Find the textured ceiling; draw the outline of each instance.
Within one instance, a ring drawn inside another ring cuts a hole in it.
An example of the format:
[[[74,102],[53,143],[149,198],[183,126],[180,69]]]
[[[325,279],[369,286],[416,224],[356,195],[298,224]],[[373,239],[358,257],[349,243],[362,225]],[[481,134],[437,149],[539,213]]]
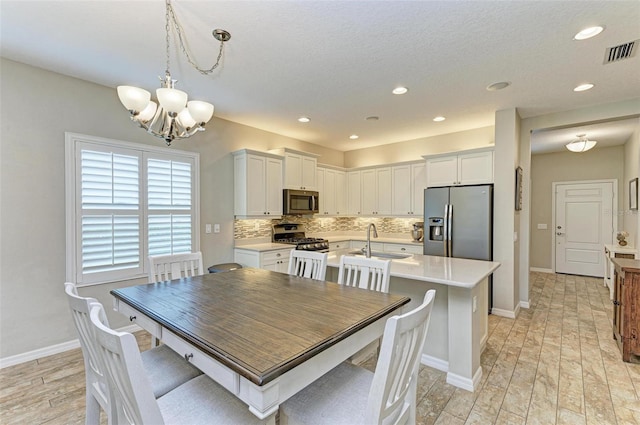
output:
[[[226,46],[223,66],[211,76],[202,76],[188,65],[177,49],[173,49],[171,71],[180,88],[188,92],[191,98],[211,101],[216,107],[215,116],[312,143],[349,150],[493,125],[495,110],[516,107],[523,118],[640,97],[640,55],[618,63],[603,65],[605,48],[640,38],[640,1],[193,1],[173,0],[193,52],[202,68],[213,64],[218,46],[211,36],[212,28],[226,28],[233,36]],[[164,35],[164,1],[9,1],[0,2],[2,56],[111,87],[126,83],[154,90],[165,68]],[[607,27],[601,35],[586,41],[573,41],[574,33],[596,23]],[[495,81],[511,81],[511,87],[491,93],[484,88]],[[572,91],[576,84],[592,81],[596,88],[579,94]],[[398,85],[408,86],[409,92],[401,97],[390,93]],[[296,122],[301,115],[310,116],[310,124]],[[447,120],[437,124],[431,119],[442,114]],[[380,116],[378,122],[365,121],[365,116]],[[131,125],[123,110],[123,125]],[[348,139],[354,133],[361,137],[356,141]]]

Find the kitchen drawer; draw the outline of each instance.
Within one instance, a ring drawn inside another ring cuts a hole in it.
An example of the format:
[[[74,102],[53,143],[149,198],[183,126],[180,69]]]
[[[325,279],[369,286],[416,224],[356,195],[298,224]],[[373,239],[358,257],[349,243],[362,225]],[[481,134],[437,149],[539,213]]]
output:
[[[384,243],[384,252],[396,253],[417,254],[423,254],[423,244],[406,244]]]
[[[117,311],[129,318],[130,322],[136,324],[147,331],[155,337],[162,340],[161,330],[161,326],[156,322],[134,308],[122,301],[116,299],[114,302],[114,306]]]
[[[191,345],[184,340],[167,329],[163,329],[163,342],[181,356],[187,360],[200,370],[213,379],[225,388],[234,394],[239,394],[239,375],[217,361]]]
[[[291,249],[285,249],[283,250],[269,251],[261,254],[261,264],[273,262],[279,260],[289,259]]]
[[[346,241],[333,242],[329,243],[329,251],[333,251],[341,249],[350,248],[350,241],[346,240]]]

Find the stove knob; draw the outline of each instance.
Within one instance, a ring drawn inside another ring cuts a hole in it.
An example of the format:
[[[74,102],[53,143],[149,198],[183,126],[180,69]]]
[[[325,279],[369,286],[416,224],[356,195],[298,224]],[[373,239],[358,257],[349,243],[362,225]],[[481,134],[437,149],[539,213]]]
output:
[[[323,246],[324,245],[320,243],[316,243],[314,246],[316,247],[314,248],[322,248]]]
[[[302,249],[305,250],[307,250],[311,248],[311,245],[307,244],[303,245],[302,244]]]

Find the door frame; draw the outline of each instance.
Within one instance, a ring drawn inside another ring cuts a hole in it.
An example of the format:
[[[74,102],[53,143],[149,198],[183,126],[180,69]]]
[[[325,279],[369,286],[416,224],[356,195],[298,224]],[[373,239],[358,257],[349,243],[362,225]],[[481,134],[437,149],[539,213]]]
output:
[[[600,179],[598,180],[561,181],[557,182],[552,182],[552,225],[551,229],[552,233],[551,244],[551,250],[552,262],[551,264],[553,273],[556,273],[556,193],[557,185],[567,185],[607,183],[612,183],[613,201],[612,199],[613,207],[611,214],[613,223],[613,235],[617,234],[618,228],[618,179]]]

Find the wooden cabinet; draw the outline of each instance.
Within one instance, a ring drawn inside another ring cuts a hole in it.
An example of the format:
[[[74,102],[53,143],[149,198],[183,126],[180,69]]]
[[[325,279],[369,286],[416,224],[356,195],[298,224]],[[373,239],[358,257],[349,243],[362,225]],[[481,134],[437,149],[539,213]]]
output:
[[[317,167],[317,181],[320,200],[319,213],[323,215],[335,216],[346,215],[347,210],[346,189],[345,191],[346,177],[346,173],[343,171],[322,167]]]
[[[283,166],[282,157],[277,155],[245,149],[233,152],[234,158],[234,213],[237,218],[278,218],[282,216],[283,201],[282,172]]]
[[[426,183],[427,187],[449,186],[460,185],[469,185],[493,183],[494,155],[493,148],[471,150],[459,152],[454,154],[434,155],[423,156],[426,162]]]
[[[620,258],[635,259],[637,258],[635,249],[626,246],[622,247],[616,244],[605,244],[604,247],[604,285],[608,287],[610,291],[610,299],[614,300],[614,282],[613,278],[614,274],[614,265],[611,260],[614,258]]]
[[[422,161],[418,163],[398,165],[392,167],[392,215],[397,216],[413,216],[422,217],[423,211],[423,204],[424,190],[426,187],[425,163]]]
[[[361,170],[361,209],[362,215],[383,215],[388,216],[392,214],[392,180],[391,167],[382,167],[378,168]]]
[[[629,362],[631,361],[640,363],[640,260],[613,258],[612,261],[615,267],[614,276],[614,294],[613,335],[622,353],[623,361]]]
[[[281,149],[270,150],[270,152],[284,157],[283,172],[283,180],[284,188],[289,189],[317,190],[317,174],[316,170],[317,166],[317,157],[320,155],[297,151],[287,148],[279,148]]]
[[[256,267],[278,272],[287,273],[288,271],[290,252],[292,248],[288,248],[269,251],[258,251],[239,248],[234,248],[234,262],[238,263],[245,267]]]

